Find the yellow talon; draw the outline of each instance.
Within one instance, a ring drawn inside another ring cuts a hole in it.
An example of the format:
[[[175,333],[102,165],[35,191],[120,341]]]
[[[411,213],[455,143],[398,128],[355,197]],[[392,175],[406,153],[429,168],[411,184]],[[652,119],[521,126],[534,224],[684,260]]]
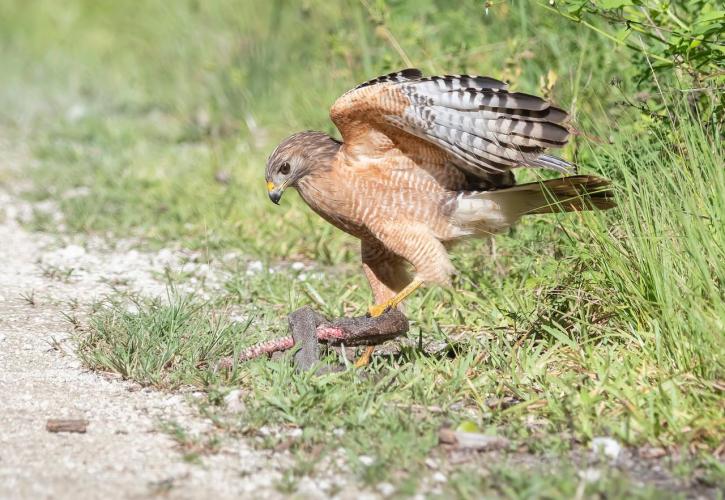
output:
[[[387,309],[391,307],[390,301],[384,303],[370,306],[368,310],[369,317],[376,317],[382,315]]]
[[[369,313],[371,317],[376,317],[382,315],[387,309],[396,307],[419,287],[423,284],[423,280],[415,279],[410,283],[401,291],[389,300],[381,304],[374,305],[369,308]]]
[[[381,315],[390,308],[396,307],[406,298],[422,285],[423,281],[415,279],[410,283],[404,289],[389,300],[381,304],[370,306],[369,311],[369,315],[372,317],[377,317]],[[374,346],[368,346],[360,357],[354,363],[355,368],[359,368],[368,364],[374,349]]]
[[[360,357],[355,361],[354,366],[356,368],[360,368],[367,365],[370,361],[371,356],[374,350],[374,346],[368,346]]]

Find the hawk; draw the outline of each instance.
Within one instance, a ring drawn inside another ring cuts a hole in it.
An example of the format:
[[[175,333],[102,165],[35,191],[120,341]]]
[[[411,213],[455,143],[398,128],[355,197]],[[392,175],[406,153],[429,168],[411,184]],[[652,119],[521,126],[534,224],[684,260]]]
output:
[[[489,77],[464,75],[425,76],[417,69],[407,69],[369,80],[339,97],[332,107],[329,115],[341,134],[341,142],[319,131],[298,132],[285,139],[269,156],[265,174],[269,198],[277,205],[285,189],[293,186],[310,208],[331,224],[361,240],[362,266],[375,298],[369,313],[374,316],[396,306],[424,282],[448,286],[454,271],[447,250],[462,239],[484,237],[503,231],[525,215],[613,207],[612,193],[608,180],[588,175],[576,175],[540,182],[516,184],[513,172],[516,168],[550,169],[565,174],[575,173],[573,164],[544,152],[548,147],[561,147],[568,141],[567,113],[541,98],[518,92],[509,92],[505,83]]]

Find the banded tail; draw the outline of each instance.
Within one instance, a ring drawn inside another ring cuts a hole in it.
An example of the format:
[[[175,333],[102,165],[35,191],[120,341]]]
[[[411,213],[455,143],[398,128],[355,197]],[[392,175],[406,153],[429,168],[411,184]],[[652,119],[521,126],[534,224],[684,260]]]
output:
[[[452,215],[453,219],[465,234],[474,234],[481,231],[487,233],[494,232],[504,229],[517,221],[522,215],[592,210],[596,209],[605,210],[615,206],[613,192],[609,181],[600,177],[585,175],[578,175],[544,181],[517,185],[508,188],[490,191],[466,192],[459,194],[456,207]]]

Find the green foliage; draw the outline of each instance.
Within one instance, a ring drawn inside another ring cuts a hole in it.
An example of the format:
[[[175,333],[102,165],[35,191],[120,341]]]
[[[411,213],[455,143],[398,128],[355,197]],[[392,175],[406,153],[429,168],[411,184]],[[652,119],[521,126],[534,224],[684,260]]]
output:
[[[657,127],[651,132],[655,140],[645,141],[640,137],[622,138],[619,146],[608,150],[604,161],[611,164],[623,194],[619,223],[612,228],[596,227],[592,232],[599,250],[593,263],[603,282],[610,283],[615,294],[611,299],[623,307],[622,311],[629,324],[637,324],[657,347],[658,363],[670,363],[673,371],[695,371],[709,378],[722,375],[724,354],[721,334],[710,335],[706,332],[722,332],[725,307],[722,285],[725,280],[725,268],[717,263],[725,261],[725,205],[725,169],[721,168],[725,152],[722,130],[717,128],[710,133],[701,126],[687,122],[687,111],[684,103],[670,105],[680,125],[663,133]],[[700,356],[704,352],[713,353],[715,362]]]
[[[189,297],[180,297],[171,290],[166,305],[156,299],[136,298],[122,303],[111,301],[96,306],[98,313],[93,316],[88,334],[81,338],[79,352],[81,357],[89,366],[112,371],[143,384],[171,389],[190,384],[208,385],[210,380],[215,380],[216,363],[223,355],[239,352],[240,342],[251,322],[231,323],[226,320],[227,313],[221,310],[210,312],[205,303],[189,302]]]
[[[662,96],[663,86],[670,85],[689,93],[690,104],[697,106],[706,119],[723,120],[725,76],[722,71],[725,64],[725,11],[722,6],[710,0],[671,1],[667,0],[564,0],[556,2],[556,8],[567,18],[586,25],[617,43],[632,49],[630,55],[637,80],[642,87],[653,94]],[[606,22],[615,29],[611,34],[596,27],[597,21]]]

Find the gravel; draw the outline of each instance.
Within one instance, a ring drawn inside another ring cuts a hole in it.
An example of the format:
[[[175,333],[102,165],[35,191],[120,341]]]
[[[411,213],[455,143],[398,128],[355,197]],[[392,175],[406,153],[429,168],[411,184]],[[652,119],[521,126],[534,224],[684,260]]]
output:
[[[71,242],[58,246],[58,238],[26,232],[16,220],[25,210],[9,193],[0,191],[0,243],[0,388],[0,498],[143,498],[162,493],[170,498],[235,498],[253,494],[255,498],[275,498],[283,496],[274,488],[293,461],[288,454],[254,449],[252,441],[238,440],[223,443],[220,453],[204,457],[202,465],[184,462],[175,442],[159,428],[162,422],[174,422],[192,435],[208,432],[213,423],[199,415],[183,395],[165,394],[86,370],[74,354],[70,325],[61,314],[74,304],[80,310],[110,292],[112,284],[122,281],[127,288],[146,294],[165,294],[165,286],[154,278],[162,266],[188,265],[188,257],[167,251],[151,254],[135,251],[99,252]],[[86,434],[46,432],[46,420],[59,418],[89,420]],[[74,269],[68,280],[48,277],[47,266]],[[314,481],[306,481],[303,497],[324,495]],[[213,274],[202,264],[194,268],[207,276],[207,286]],[[239,401],[230,402],[240,410]]]

